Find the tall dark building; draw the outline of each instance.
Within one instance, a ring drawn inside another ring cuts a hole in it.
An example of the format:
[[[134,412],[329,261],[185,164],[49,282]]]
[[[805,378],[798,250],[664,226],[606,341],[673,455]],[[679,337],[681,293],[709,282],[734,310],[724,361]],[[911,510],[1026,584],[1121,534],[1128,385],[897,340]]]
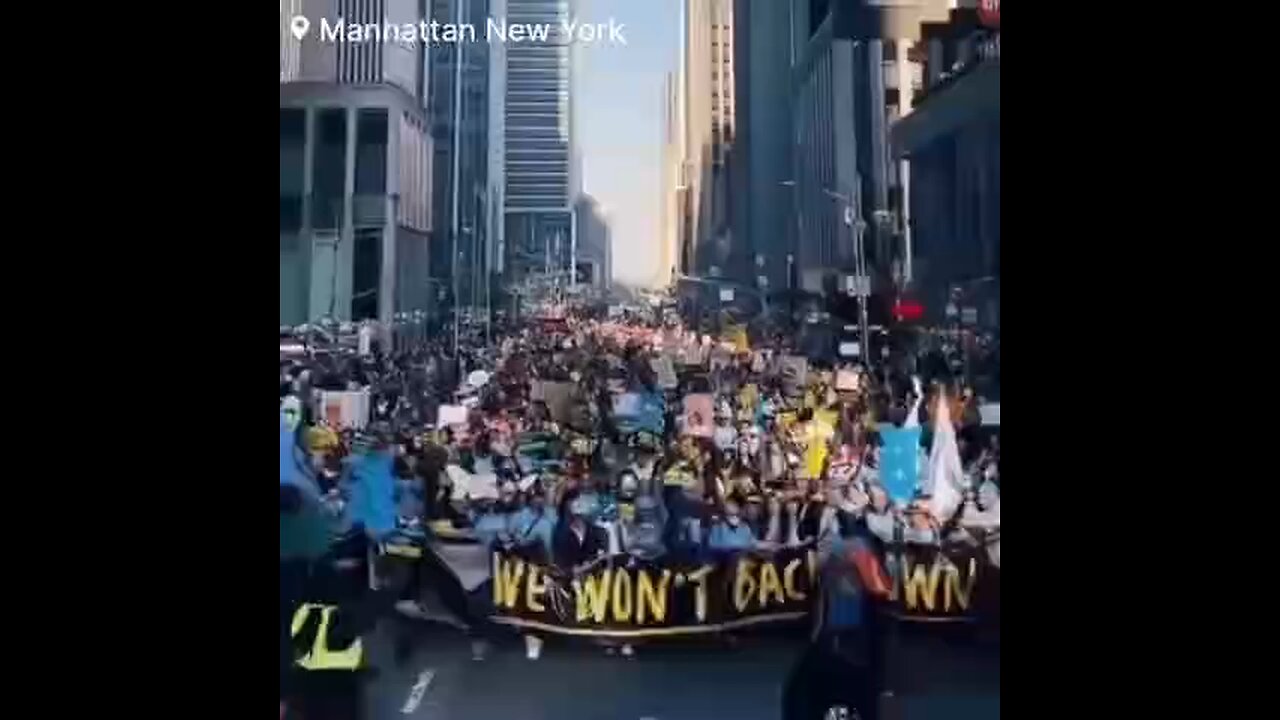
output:
[[[489,285],[487,269],[491,244],[489,159],[490,91],[490,43],[482,42],[442,42],[430,46],[429,118],[434,150],[432,196],[434,241],[431,250],[433,292],[451,294],[453,286],[453,273],[456,266],[459,306],[463,308],[484,308]],[[470,23],[482,34],[491,12],[491,0],[430,0],[430,18],[443,23]],[[461,93],[457,80],[459,55],[461,59]],[[458,257],[454,263],[455,234]]]
[[[732,204],[732,238],[730,274],[739,281],[771,290],[786,287],[787,256],[796,238],[793,219],[793,187],[782,184],[793,179],[792,155],[790,5],[776,0],[735,0],[733,23],[736,107],[736,136],[734,140],[731,191],[737,201]]]
[[[291,0],[280,4],[280,322],[293,325],[322,318],[392,321],[398,313],[430,312],[427,256],[432,242],[431,137],[427,129],[425,51],[421,45],[368,41],[334,42],[320,40],[320,18],[332,21],[412,23],[422,16],[419,0],[381,0],[375,3],[350,0]],[[301,39],[292,35],[291,22],[296,15],[313,18],[313,29]]]
[[[903,116],[892,128],[893,155],[910,170],[909,201],[912,234],[910,271],[912,287],[934,321],[946,320],[946,306],[953,305],[958,319],[987,328],[999,326],[1001,205],[1000,140],[1000,41],[998,3],[988,2],[984,12],[977,1],[953,10],[944,22],[925,23],[921,38],[912,51],[923,63],[924,82],[910,113]]]
[[[948,0],[905,0],[890,6],[863,0],[792,0],[794,59],[792,71],[794,147],[801,241],[796,248],[797,275],[801,288],[818,292],[838,292],[841,277],[852,273],[855,263],[855,237],[860,231],[873,295],[891,296],[900,280],[907,223],[900,166],[890,159],[888,131],[919,84],[919,63],[907,57],[907,49],[920,35],[920,23],[946,17]]]

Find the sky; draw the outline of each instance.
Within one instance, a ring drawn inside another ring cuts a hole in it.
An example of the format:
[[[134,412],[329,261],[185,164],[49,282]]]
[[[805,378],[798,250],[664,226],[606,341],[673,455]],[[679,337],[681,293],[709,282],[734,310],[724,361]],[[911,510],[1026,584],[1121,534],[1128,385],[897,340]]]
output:
[[[648,285],[657,273],[660,189],[661,134],[664,74],[678,67],[680,0],[578,0],[578,17],[585,23],[608,23],[611,18],[622,25],[627,44],[583,43],[578,60],[576,115],[579,149],[583,170],[583,190],[601,203],[612,231],[613,279],[624,283]]]

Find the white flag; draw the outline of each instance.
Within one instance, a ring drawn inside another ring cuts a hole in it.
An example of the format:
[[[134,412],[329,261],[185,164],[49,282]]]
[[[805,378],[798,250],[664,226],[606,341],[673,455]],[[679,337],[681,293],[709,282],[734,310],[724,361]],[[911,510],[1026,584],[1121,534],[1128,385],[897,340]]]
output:
[[[961,501],[961,489],[965,480],[953,426],[950,417],[950,410],[945,391],[942,391],[938,402],[932,443],[929,456],[924,487],[925,492],[931,496],[930,507],[932,513],[939,522],[944,522],[954,514]]]

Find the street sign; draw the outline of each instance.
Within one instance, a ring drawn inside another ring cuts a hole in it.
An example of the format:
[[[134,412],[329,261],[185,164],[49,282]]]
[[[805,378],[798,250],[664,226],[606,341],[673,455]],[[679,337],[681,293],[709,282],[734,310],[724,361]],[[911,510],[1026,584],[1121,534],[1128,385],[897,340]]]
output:
[[[733,302],[734,298],[734,288],[720,288],[719,295],[720,301],[726,303]]]
[[[962,311],[962,322],[971,325],[977,324],[977,308],[973,307],[965,307]]]
[[[840,342],[838,350],[840,357],[859,357],[861,354],[861,350],[860,343],[856,342]]]
[[[959,313],[958,307],[953,303],[948,303],[945,309],[945,313],[947,318],[955,318]]]
[[[757,282],[760,288],[764,288],[768,286],[768,277],[764,275],[759,275],[757,278]]]
[[[869,276],[865,276],[845,275],[845,290],[846,294],[856,297],[866,297],[870,296],[870,281]]]

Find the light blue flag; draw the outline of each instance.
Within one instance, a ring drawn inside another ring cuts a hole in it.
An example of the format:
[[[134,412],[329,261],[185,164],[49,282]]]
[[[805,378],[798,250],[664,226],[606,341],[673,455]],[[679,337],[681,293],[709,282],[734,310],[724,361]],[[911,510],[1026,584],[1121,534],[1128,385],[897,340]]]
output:
[[[393,473],[394,458],[388,451],[370,453],[358,459],[353,467],[351,501],[348,508],[352,522],[363,525],[373,537],[380,538],[395,530],[396,515],[395,484]]]
[[[879,432],[883,443],[880,462],[880,480],[890,498],[900,505],[909,502],[913,496],[919,473],[919,450],[922,428],[918,426],[907,428],[898,428],[891,426],[882,426]]]
[[[280,442],[279,447],[280,485],[293,484],[296,472],[293,453],[294,447],[294,434],[289,430],[283,412],[280,416]]]

